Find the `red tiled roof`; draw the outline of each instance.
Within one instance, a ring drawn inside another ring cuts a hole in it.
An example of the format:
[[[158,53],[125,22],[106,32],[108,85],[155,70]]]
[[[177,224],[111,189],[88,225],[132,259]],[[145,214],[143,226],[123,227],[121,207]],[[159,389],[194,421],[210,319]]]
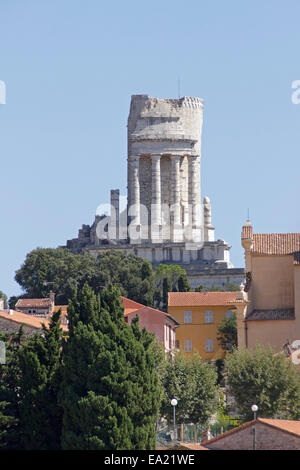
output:
[[[121,296],[122,304],[125,310],[125,312],[129,313],[145,307],[144,305],[131,300],[125,297]]]
[[[252,239],[253,243],[251,250],[254,253],[259,254],[280,255],[293,254],[295,264],[300,264],[300,233],[253,233],[251,224],[246,224],[242,229],[242,239]]]
[[[275,254],[280,255],[289,254],[293,254],[300,251],[300,233],[273,233],[269,234],[253,234],[253,239],[254,243],[252,251],[263,254]]]
[[[28,308],[32,307],[41,308],[49,308],[47,307],[51,306],[51,300],[48,298],[43,298],[39,299],[19,299],[16,304],[16,308]]]
[[[137,315],[142,315],[146,313],[158,313],[164,315],[164,316],[169,318],[174,321],[177,325],[180,325],[180,323],[168,313],[140,304],[124,297],[120,297],[122,298],[122,302],[124,309],[124,315],[126,318],[129,314],[134,313]]]
[[[36,315],[32,315],[14,310],[8,311],[0,311],[0,317],[39,329],[41,328],[43,323],[48,327],[49,323],[49,318],[41,317]],[[133,301],[125,297],[121,297],[124,310],[124,317],[128,316],[131,313],[135,313],[139,315],[143,315],[147,312],[157,312],[172,320],[178,325],[181,324],[169,314]],[[56,305],[54,311],[61,309],[62,313],[62,321],[61,326],[64,331],[68,331],[67,325],[63,323],[64,319],[67,314],[68,305]],[[32,300],[30,299],[19,299],[22,300]],[[37,299],[40,300],[45,300],[43,299]]]
[[[271,419],[263,418],[257,418],[256,420],[252,420],[225,432],[214,437],[208,440],[206,440],[201,443],[203,446],[207,445],[211,445],[212,443],[222,439],[230,435],[246,428],[256,423],[261,423],[281,430],[300,437],[300,421],[292,420]]]
[[[17,310],[9,310],[7,311],[0,311],[0,317],[14,322],[32,327],[37,329],[41,329],[44,323],[46,327],[49,327],[49,319],[16,311]],[[61,327],[64,331],[68,331],[68,329],[65,325],[61,325]]]
[[[300,421],[293,420],[289,420],[271,419],[258,418],[259,421],[287,432],[295,435],[300,436]]]
[[[237,292],[170,292],[168,295],[168,306],[180,307],[183,306],[220,306],[229,304],[234,302],[238,302],[237,297]]]

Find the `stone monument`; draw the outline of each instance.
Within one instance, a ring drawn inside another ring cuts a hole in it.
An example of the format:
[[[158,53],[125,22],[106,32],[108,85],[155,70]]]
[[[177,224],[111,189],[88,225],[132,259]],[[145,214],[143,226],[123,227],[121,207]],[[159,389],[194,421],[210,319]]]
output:
[[[243,269],[234,269],[229,254],[230,246],[223,240],[214,240],[214,228],[211,223],[211,203],[209,198],[205,197],[201,205],[200,167],[201,163],[201,143],[203,116],[203,100],[195,97],[185,97],[178,99],[165,99],[151,98],[147,95],[132,95],[128,124],[127,208],[120,213],[120,197],[119,190],[111,190],[110,216],[97,213],[93,226],[83,225],[77,238],[67,242],[67,248],[76,253],[86,251],[96,256],[101,251],[112,249],[121,250],[127,254],[132,253],[147,259],[155,266],[161,263],[182,265],[186,269],[192,287],[200,284],[222,286],[227,282],[236,282],[239,286],[243,279]]]

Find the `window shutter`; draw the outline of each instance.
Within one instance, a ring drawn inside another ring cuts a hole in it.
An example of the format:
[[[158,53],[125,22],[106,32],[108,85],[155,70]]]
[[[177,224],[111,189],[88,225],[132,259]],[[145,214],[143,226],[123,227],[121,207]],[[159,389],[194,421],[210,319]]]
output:
[[[205,313],[205,323],[212,323],[213,321],[213,312],[210,310],[206,310]]]
[[[184,323],[192,323],[192,311],[184,311]]]
[[[187,352],[192,352],[192,340],[185,340],[184,343],[184,351]]]

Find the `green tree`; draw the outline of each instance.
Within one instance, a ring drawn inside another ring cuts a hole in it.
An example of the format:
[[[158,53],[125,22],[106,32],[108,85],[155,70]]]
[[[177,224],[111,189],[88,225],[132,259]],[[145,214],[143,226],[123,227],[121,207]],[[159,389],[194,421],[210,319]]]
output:
[[[155,289],[155,282],[154,275],[151,263],[144,259],[133,255],[128,256],[115,250],[110,250],[99,254],[96,263],[97,275],[94,281],[90,284],[96,293],[99,292],[99,286],[103,285],[107,286],[111,284],[119,288],[121,295],[148,306],[153,306]]]
[[[218,400],[217,374],[214,366],[201,359],[198,353],[194,352],[192,356],[188,357],[181,351],[175,355],[175,359],[170,358],[167,362],[164,370],[162,380],[164,391],[161,409],[161,415],[166,418],[171,423],[173,419],[173,408],[170,403],[172,398],[176,398],[178,401],[176,408],[176,417],[178,423],[183,423],[206,424],[213,413],[217,410]]]
[[[20,373],[19,392],[20,403],[19,407],[22,442],[24,449],[31,450],[49,450],[60,449],[60,440],[62,421],[62,409],[58,404],[58,394],[61,378],[61,361],[62,331],[60,327],[60,311],[53,314],[48,329],[43,324],[42,334],[36,333],[19,352]]]
[[[11,296],[8,301],[8,305],[10,309],[15,309],[15,306],[17,302],[21,296]]]
[[[200,286],[195,287],[194,291],[197,292],[203,292],[204,290],[204,286],[202,285],[198,285]]]
[[[152,345],[154,336],[144,330],[140,330],[138,320],[129,325],[124,322],[124,310],[121,305],[119,289],[110,286],[98,295],[86,284],[70,303],[69,314],[69,339],[64,343],[63,356],[64,367],[60,402],[63,408],[62,449],[93,450],[109,449],[116,450],[154,449],[156,439],[155,428],[160,396],[157,374],[157,354],[153,353]]]
[[[234,314],[229,317],[225,317],[223,318],[219,327],[217,331],[217,339],[222,348],[225,352],[229,352],[233,350],[233,349],[237,347],[237,322],[236,315]]]
[[[51,282],[50,287],[56,294],[56,304],[67,304],[68,299],[72,297],[74,290],[83,286],[84,282],[90,282],[95,278],[96,272],[96,268],[95,259],[87,255],[75,255],[65,248],[37,248],[29,253],[20,269],[16,271],[15,279],[22,288],[25,294],[23,297],[36,298],[49,297],[49,285],[46,283]]]
[[[171,282],[168,276],[163,279],[163,283],[162,300],[162,310],[166,312],[168,311],[168,293],[171,292],[172,286]]]
[[[155,281],[156,289],[154,297],[155,304],[154,302],[155,307],[167,312],[168,308],[168,292],[186,292],[191,290],[191,288],[187,276],[186,270],[178,265],[168,265],[160,264],[155,271]]]
[[[186,272],[185,270],[185,272],[180,274],[178,280],[178,291],[181,292],[187,292],[191,291],[191,289]]]
[[[242,416],[246,420],[253,419],[253,414],[250,407],[255,403],[258,407],[258,416],[266,418],[275,418],[280,416],[283,419],[300,419],[300,377],[294,365],[282,354],[275,354],[271,348],[257,345],[254,351],[250,352],[248,349],[236,350],[231,354],[227,356],[226,363],[226,367],[229,390],[233,397]]]
[[[240,286],[237,284],[233,282],[226,282],[223,287],[215,286],[214,284],[209,287],[202,285],[200,285],[193,290],[196,292],[225,292],[238,291],[240,290]]]
[[[217,383],[222,387],[226,386],[225,385],[224,374],[225,364],[225,360],[222,358],[218,358],[215,362],[216,369],[218,378],[217,379]]]
[[[20,420],[19,407],[20,403],[19,390],[20,378],[21,374],[19,362],[19,352],[25,339],[22,326],[16,334],[6,334],[0,333],[0,339],[6,343],[6,364],[0,364],[0,450],[17,450],[22,449]]]
[[[56,293],[56,304],[66,304],[76,290],[80,290],[86,282],[98,293],[111,283],[117,286],[120,290],[121,294],[135,301],[152,307],[155,290],[155,282],[152,266],[148,261],[133,255],[128,256],[115,250],[109,250],[99,254],[97,259],[89,255],[74,254],[65,248],[39,248],[29,253],[20,269],[16,273],[15,278],[25,293],[20,297],[39,298],[49,296],[49,281],[52,290]],[[10,303],[12,309],[19,297],[11,297]]]

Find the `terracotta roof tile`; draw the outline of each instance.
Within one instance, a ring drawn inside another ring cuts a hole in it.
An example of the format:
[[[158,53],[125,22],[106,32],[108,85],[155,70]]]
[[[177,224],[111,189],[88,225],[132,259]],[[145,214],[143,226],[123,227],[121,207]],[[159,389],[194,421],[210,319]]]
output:
[[[37,329],[41,329],[43,323],[47,328],[49,325],[49,320],[48,318],[32,315],[16,311],[17,310],[10,310],[6,311],[0,311],[0,318],[3,318],[14,322],[32,327]],[[61,328],[65,331],[69,330],[68,329],[65,325],[61,325]]]
[[[16,308],[28,308],[32,307],[41,308],[41,307],[48,308],[50,305],[51,307],[51,300],[48,298],[41,298],[39,299],[19,299],[16,304]]]
[[[180,323],[168,313],[161,311],[157,309],[139,304],[124,297],[122,297],[122,304],[123,302],[124,310],[124,315],[126,318],[129,314],[134,313],[137,315],[142,315],[146,313],[156,313],[154,312],[161,314],[175,322],[178,326]],[[140,305],[139,309],[137,306]],[[134,305],[137,307],[134,308]],[[124,306],[125,305],[127,305],[127,307]]]
[[[126,313],[130,313],[145,307],[144,305],[131,300],[123,296],[121,296],[122,304],[124,308]]]
[[[258,419],[244,423],[241,425],[227,431],[201,443],[204,446],[208,445],[209,447],[213,443],[241,430],[246,428],[256,423],[262,423],[272,427],[276,428],[294,435],[300,436],[300,421],[292,420],[271,419],[263,418],[256,418]]]
[[[260,254],[279,255],[294,254],[295,262],[300,265],[300,233],[253,233],[252,226],[250,223],[247,224],[242,227],[242,239],[252,239],[253,243],[251,250],[253,253]]]
[[[295,435],[300,436],[300,421],[293,420],[289,420],[271,419],[258,418],[259,421],[264,423],[282,430]]]
[[[231,303],[238,302],[237,297],[238,292],[170,292],[168,295],[168,306],[180,307],[183,306],[209,306],[226,305]]]

